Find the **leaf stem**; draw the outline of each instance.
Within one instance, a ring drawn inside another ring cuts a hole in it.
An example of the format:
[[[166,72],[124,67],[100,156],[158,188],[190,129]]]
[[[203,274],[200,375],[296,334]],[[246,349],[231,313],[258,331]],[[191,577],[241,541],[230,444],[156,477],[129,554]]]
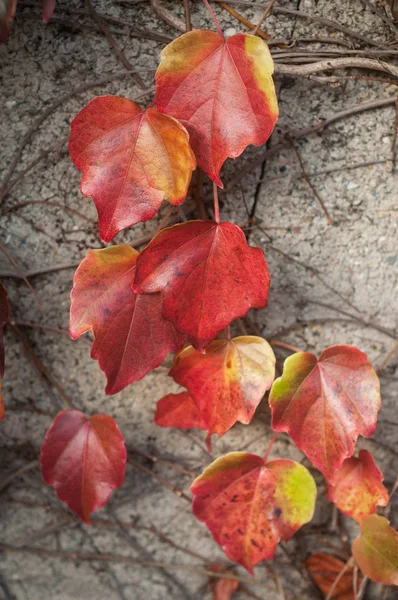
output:
[[[208,1],[209,0],[203,0],[204,3],[206,7],[209,12],[217,30],[222,39],[225,39],[221,27],[217,18],[215,14]]]
[[[214,208],[214,218],[217,224],[221,223],[220,222],[220,215],[219,206],[218,193],[217,186],[213,181],[213,188]]]
[[[274,444],[279,435],[279,432],[275,432],[272,438],[264,455],[264,462],[267,462],[269,455]]]
[[[228,325],[225,331],[225,337],[227,340],[231,340],[231,329],[230,325]]]
[[[258,32],[263,22],[266,18],[267,17],[276,1],[277,0],[271,0],[265,9],[263,14],[253,31],[253,35],[257,35]]]

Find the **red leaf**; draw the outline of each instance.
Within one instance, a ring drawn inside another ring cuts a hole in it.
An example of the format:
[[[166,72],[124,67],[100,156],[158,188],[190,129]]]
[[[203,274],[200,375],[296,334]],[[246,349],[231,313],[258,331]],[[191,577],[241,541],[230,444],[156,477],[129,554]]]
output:
[[[158,426],[167,427],[173,427],[183,429],[197,428],[202,430],[206,430],[207,426],[203,418],[199,409],[188,392],[183,392],[178,394],[168,394],[158,401],[154,421]]]
[[[9,310],[8,295],[6,290],[0,281],[0,375],[1,379],[4,375],[5,361],[4,345],[3,336],[3,330],[5,325],[9,319]]]
[[[126,244],[99,250],[91,250],[79,266],[74,277],[74,284],[71,294],[70,334],[73,340],[90,330],[94,332],[94,342],[92,347],[91,356],[98,361],[108,380],[105,390],[106,394],[115,394],[131,383],[140,379],[162,362],[168,351],[177,351],[184,344],[184,338],[176,332],[172,324],[161,316],[162,303],[160,294],[142,295],[134,293],[132,289],[138,253]]]
[[[361,534],[353,543],[352,548],[353,556],[363,573],[374,581],[386,585],[393,585],[398,586],[398,534],[390,525],[386,518],[374,514],[364,517],[361,523]]]
[[[343,569],[345,565],[343,561],[331,555],[323,553],[315,553],[306,560],[305,565],[309,572],[311,577],[319,589],[327,596],[334,582]],[[353,567],[350,567],[344,574],[336,586],[331,600],[355,600],[353,588]],[[358,587],[363,579],[358,573]]]
[[[144,293],[163,292],[163,315],[172,321],[178,330],[187,335],[194,346],[201,350],[236,318],[244,315],[250,307],[261,308],[267,305],[270,278],[263,252],[259,249],[248,246],[244,234],[236,225],[227,222],[218,224],[211,221],[190,221],[160,231],[143,251],[137,261],[137,269],[134,286],[137,292]]]
[[[43,479],[49,485],[53,486],[60,500],[64,501],[72,511],[78,515],[83,521],[89,524],[91,513],[106,504],[113,489],[120,487],[123,483],[125,474],[126,452],[123,437],[115,421],[107,415],[98,415],[88,418],[79,410],[67,410],[59,413],[46,434],[41,449],[40,459]]]
[[[42,19],[45,24],[52,16],[55,9],[56,1],[57,0],[43,0],[43,14]]]
[[[225,39],[213,31],[196,30],[181,36],[164,48],[161,54],[161,62],[156,73],[156,104],[159,110],[178,119],[188,130],[192,147],[199,165],[215,183],[222,187],[219,172],[222,165],[228,157],[235,158],[240,155],[248,144],[263,145],[270,136],[278,117],[278,108],[272,76],[273,62],[267,45],[257,36],[239,34]]]
[[[287,432],[296,444],[329,480],[341,466],[345,458],[352,456],[358,435],[366,437],[372,436],[376,428],[377,414],[381,407],[380,386],[378,378],[365,354],[355,347],[344,345],[337,345],[324,350],[318,361],[313,354],[302,352],[294,354],[285,361],[283,375],[274,382],[269,398],[272,414],[272,429]]]
[[[328,485],[327,494],[328,499],[335,503],[341,512],[350,517],[360,522],[364,516],[375,513],[377,506],[385,506],[388,504],[389,496],[387,489],[382,485],[383,475],[375,463],[371,454],[365,450],[359,451],[359,458],[352,457],[345,460],[342,466],[337,472],[334,477],[333,482]]]
[[[72,121],[69,145],[71,158],[77,168],[82,171],[81,193],[85,196],[92,196],[98,212],[101,239],[108,242],[120,231],[139,222],[149,220],[155,215],[164,199],[175,205],[181,204],[185,198],[196,161],[189,144],[189,138],[185,128],[174,119],[160,113],[156,109],[148,108],[144,113],[133,101],[115,96],[101,96],[93,99]]]
[[[276,460],[266,463],[257,455],[241,452],[236,452],[225,455],[213,462],[192,484],[191,490],[194,497],[192,510],[195,516],[207,526],[216,542],[220,545],[229,558],[244,566],[252,574],[253,566],[263,559],[272,559],[280,539],[288,541],[301,526],[312,518],[316,495],[316,486],[312,477],[305,467],[290,460]]]
[[[203,419],[207,426],[209,437],[214,433],[222,436],[238,421],[246,424],[250,422],[259,403],[273,382],[275,373],[275,357],[271,347],[263,338],[252,336],[241,336],[229,341],[225,340],[216,340],[206,347],[206,354],[200,353],[191,346],[183,349],[177,356],[170,373],[176,382],[187,388],[194,401],[199,408]]]

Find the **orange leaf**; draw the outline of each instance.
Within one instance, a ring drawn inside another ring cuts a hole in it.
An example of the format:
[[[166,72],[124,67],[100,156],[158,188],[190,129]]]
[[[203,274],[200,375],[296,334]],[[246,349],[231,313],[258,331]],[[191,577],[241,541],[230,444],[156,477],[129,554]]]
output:
[[[374,514],[364,517],[361,526],[361,534],[353,543],[352,547],[353,555],[363,573],[374,581],[386,585],[394,585],[398,586],[398,533],[390,527],[387,519]]]
[[[199,352],[190,346],[182,350],[177,356],[170,373],[177,383],[187,388],[201,412],[202,418],[207,425],[209,437],[214,433],[222,436],[238,421],[246,424],[250,423],[256,409],[262,398],[273,382],[275,371],[275,357],[271,347],[263,338],[252,336],[242,336],[229,341],[225,340],[216,340],[207,346],[205,354]]]
[[[323,553],[315,553],[306,560],[305,565],[309,572],[311,577],[319,589],[327,596],[334,582],[343,569],[345,565],[343,561],[331,555]],[[353,588],[353,566],[345,572],[336,586],[331,600],[355,600]],[[358,586],[360,585],[362,578],[358,573]]]
[[[312,518],[316,496],[316,486],[312,477],[305,467],[290,460],[276,460],[265,463],[263,459],[257,455],[241,452],[227,454],[213,462],[192,484],[191,490],[194,497],[192,510],[195,516],[207,526],[216,542],[220,545],[229,558],[244,566],[252,574],[253,566],[263,559],[272,559],[280,539],[289,540],[298,529]]]
[[[207,426],[201,414],[200,410],[188,392],[183,392],[178,394],[168,394],[158,401],[154,421],[158,426],[169,427],[173,427],[183,429],[197,428],[202,430],[206,430]]]
[[[375,463],[371,454],[365,450],[360,450],[358,458],[351,457],[345,460],[341,468],[335,475],[333,479],[333,483],[329,483],[327,491],[327,496],[330,501],[334,502],[341,512],[350,517],[360,522],[364,516],[375,513],[377,506],[385,506],[388,504],[389,496],[387,489],[382,485],[383,475]]]
[[[96,97],[76,116],[71,125],[69,148],[72,161],[82,173],[81,193],[85,196],[92,196],[98,212],[101,238],[108,243],[120,231],[137,223],[151,219],[165,199],[175,205],[181,204],[185,198],[196,161],[189,144],[189,137],[184,127],[174,119],[160,113],[155,108],[148,108],[144,113],[133,101],[115,96]]]
[[[336,345],[324,350],[318,361],[312,353],[299,352],[286,359],[282,376],[274,382],[270,393],[269,400],[272,413],[272,428],[276,431],[288,432],[295,443],[327,478],[331,479],[347,457],[352,456],[358,434],[367,437],[372,436],[376,428],[377,414],[381,407],[380,386],[378,378],[365,354],[356,348],[348,345]]]
[[[77,269],[71,294],[70,333],[73,340],[92,329],[94,336],[91,357],[99,361],[99,365],[108,378],[105,394],[115,394],[131,383],[140,379],[161,363],[168,352],[179,350],[184,342],[184,337],[177,333],[173,325],[161,315],[162,303],[160,294],[142,295],[134,293],[132,288],[138,253],[128,245],[120,245],[98,250],[90,250]]]
[[[213,600],[230,600],[232,596],[239,586],[239,581],[235,579],[229,578],[209,578],[210,582],[213,592]],[[228,569],[223,565],[219,564],[215,564],[210,567],[211,571],[218,573],[225,573],[229,574],[232,573],[230,569]]]
[[[248,144],[263,145],[271,134],[278,117],[278,108],[272,76],[273,70],[273,61],[267,45],[257,36],[240,34],[225,39],[213,31],[197,30],[183,35],[166,46],[161,53],[161,62],[156,73],[156,104],[159,110],[178,119],[188,130],[192,147],[195,153],[198,164],[217,185],[223,187],[219,175],[220,168],[228,157],[237,158]]]

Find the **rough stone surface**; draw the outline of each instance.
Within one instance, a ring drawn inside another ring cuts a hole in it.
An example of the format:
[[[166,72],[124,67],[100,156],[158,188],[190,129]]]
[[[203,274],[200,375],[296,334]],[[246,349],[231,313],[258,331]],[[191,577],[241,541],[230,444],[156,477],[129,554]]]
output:
[[[70,162],[65,141],[71,119],[95,94],[113,93],[134,98],[143,92],[131,75],[72,96],[72,90],[124,70],[122,65],[87,15],[66,11],[67,7],[85,11],[85,2],[60,0],[52,23],[41,25],[38,5],[21,1],[8,43],[0,48],[0,93],[1,145],[0,182],[4,179],[24,135],[44,112],[48,112],[22,153],[11,182],[45,151],[50,153],[11,188],[1,206],[1,242],[17,265],[0,254],[0,271],[10,296],[14,317],[41,362],[79,408],[89,413],[107,412],[117,419],[133,459],[189,495],[190,477],[161,463],[155,464],[134,452],[134,448],[162,457],[197,473],[210,461],[200,432],[185,433],[156,427],[152,422],[157,399],[178,388],[168,379],[165,365],[114,397],[104,396],[105,378],[89,355],[89,335],[73,343],[67,336],[69,301],[73,267],[31,277],[36,297],[22,280],[4,275],[79,262],[89,248],[100,248],[94,204],[79,193],[80,175]],[[341,119],[322,133],[295,141],[308,175],[334,222],[329,224],[305,178],[293,147],[276,153],[232,188],[221,194],[222,217],[240,224],[248,222],[242,193],[250,209],[256,200],[256,218],[262,230],[251,228],[250,241],[265,250],[272,278],[269,308],[250,315],[261,334],[317,353],[335,343],[353,344],[365,351],[381,373],[383,407],[374,440],[360,440],[359,447],[372,451],[390,487],[396,477],[397,449],[396,395],[398,356],[391,354],[397,334],[397,255],[398,177],[390,162],[394,115],[394,105]],[[52,489],[44,485],[35,459],[51,419],[64,405],[59,393],[40,376],[10,327],[6,332],[6,374],[3,391],[7,414],[1,426],[1,469],[3,480],[24,466],[31,466],[1,491],[0,543],[31,546],[57,552],[116,554],[140,560],[166,563],[165,568],[39,556],[33,552],[2,553],[0,563],[0,598],[21,600],[148,599],[211,599],[202,559],[179,549],[178,545],[204,557],[209,564],[226,559],[206,530],[192,517],[188,502],[130,464],[124,486],[113,495],[108,507],[97,513],[99,518],[154,528],[172,540],[173,546],[148,531],[120,526],[84,526],[44,507],[63,510]],[[335,88],[306,78],[276,76],[281,118],[268,147],[274,147],[285,135],[360,103],[397,95],[393,84],[352,79]],[[320,492],[313,530],[309,525],[286,546],[287,554],[279,548],[274,568],[279,573],[287,599],[307,600],[317,596],[297,566],[313,548],[331,551],[330,544],[341,544],[339,535],[326,534],[332,507],[325,499],[323,478],[317,476]],[[383,44],[392,38],[390,28],[360,0],[307,0],[297,1],[279,0],[277,6],[326,17]],[[233,449],[263,453],[272,437],[267,406],[263,402],[250,426],[239,425],[212,445],[214,458]],[[120,34],[120,25],[107,22],[111,32],[149,88],[163,43]],[[173,38],[179,33],[154,13],[149,1],[124,6],[107,0],[92,2],[102,13]],[[318,23],[274,12],[262,27],[274,38],[330,36],[343,40],[348,36]],[[257,585],[248,585],[254,596],[241,589],[233,598],[259,597],[274,600],[281,598],[263,564],[256,568]],[[213,7],[227,36],[247,29],[219,6]],[[226,183],[261,149],[249,148],[243,157],[225,166],[222,177]],[[281,435],[271,454],[302,460],[302,454]],[[191,2],[194,27],[211,27],[211,21],[201,2]],[[157,222],[149,222],[117,236],[117,243],[155,231]],[[298,42],[292,50],[345,50],[344,46]],[[263,12],[259,3],[254,7],[236,7],[248,19],[256,23]],[[182,2],[168,1],[161,4],[182,20]],[[343,519],[350,536],[357,535],[355,524]],[[288,354],[277,348],[279,362]],[[242,577],[249,578],[242,569],[234,569]]]

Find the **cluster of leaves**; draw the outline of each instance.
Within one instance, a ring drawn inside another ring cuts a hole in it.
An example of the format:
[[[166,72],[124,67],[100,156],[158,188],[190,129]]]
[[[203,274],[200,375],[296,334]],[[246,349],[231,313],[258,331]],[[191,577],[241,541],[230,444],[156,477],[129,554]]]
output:
[[[71,296],[70,335],[74,339],[91,330],[94,337],[91,354],[107,377],[106,394],[115,394],[159,365],[169,351],[177,352],[170,376],[186,390],[178,394],[169,394],[158,402],[155,422],[164,427],[197,428],[206,431],[209,446],[213,433],[222,436],[237,422],[248,424],[268,389],[273,431],[288,433],[295,444],[326,477],[328,497],[342,512],[361,523],[362,534],[353,544],[354,557],[365,574],[380,582],[398,583],[398,536],[385,519],[375,514],[377,507],[388,504],[388,494],[382,483],[383,477],[368,451],[353,457],[358,436],[370,437],[374,432],[381,403],[379,381],[366,355],[352,346],[338,345],[326,349],[318,359],[308,352],[297,352],[285,361],[282,377],[275,380],[275,356],[267,340],[252,335],[230,339],[229,325],[252,308],[263,308],[267,305],[270,279],[263,251],[249,246],[242,230],[231,222],[220,222],[216,193],[213,220],[190,221],[160,230],[141,253],[124,244],[88,252],[75,273]],[[95,97],[72,121],[69,147],[72,160],[82,174],[81,192],[94,199],[98,214],[100,237],[107,243],[121,230],[154,217],[164,199],[176,206],[185,200],[194,168],[200,167],[216,185],[221,187],[220,170],[227,157],[238,157],[248,144],[263,145],[276,124],[278,109],[272,77],[273,65],[267,45],[258,37],[238,34],[225,40],[221,32],[196,31],[183,35],[164,48],[156,75],[155,103],[144,111],[129,99],[112,96]],[[287,540],[313,516],[317,489],[311,473],[303,465],[287,459],[268,460],[268,450],[265,457],[237,451],[217,459],[192,483],[193,512],[208,528],[229,558],[243,565],[251,574],[259,560],[273,558],[280,539]],[[47,433],[40,452],[43,478],[84,522],[89,523],[91,512],[106,503],[112,490],[123,484],[126,456],[123,438],[114,420],[105,414],[88,417],[73,408],[59,413]]]
[[[8,38],[10,25],[11,21],[14,19],[17,4],[17,0],[0,0],[0,44],[6,42]],[[52,16],[55,8],[56,0],[43,0],[42,5],[43,3],[42,19],[45,24]]]

